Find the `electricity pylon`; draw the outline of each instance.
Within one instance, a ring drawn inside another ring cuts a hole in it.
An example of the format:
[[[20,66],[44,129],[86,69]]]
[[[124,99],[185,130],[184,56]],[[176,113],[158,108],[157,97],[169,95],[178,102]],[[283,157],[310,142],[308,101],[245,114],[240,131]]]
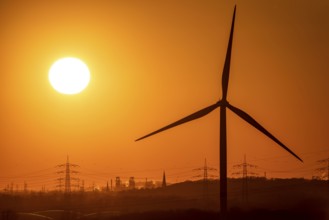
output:
[[[210,167],[207,164],[206,158],[205,157],[204,166],[199,168],[193,169],[193,171],[203,171],[203,174],[197,175],[192,177],[197,178],[203,177],[203,198],[205,202],[205,203],[206,208],[208,205],[209,187],[208,182],[208,177],[218,177],[216,176],[211,174],[210,175],[208,171],[217,171],[217,169]]]
[[[78,187],[78,185],[76,184],[72,184],[72,181],[78,181],[79,179],[80,178],[72,177],[71,178],[71,174],[78,174],[79,172],[70,168],[75,167],[79,167],[79,165],[73,164],[69,162],[69,158],[67,155],[67,160],[65,164],[62,164],[55,166],[59,168],[64,168],[65,166],[65,170],[62,170],[55,173],[60,174],[65,174],[65,178],[62,177],[57,179],[59,181],[59,185],[56,186],[60,188],[60,191],[64,185],[65,186],[64,191],[66,193],[71,193],[72,188],[70,187]],[[63,186],[62,182],[63,180],[65,181]]]
[[[248,168],[257,168],[257,166],[252,164],[247,163],[246,159],[246,155],[244,155],[244,159],[243,163],[239,164],[233,166],[233,168],[240,169],[242,168],[242,170],[237,172],[233,172],[232,175],[241,175],[242,173],[242,198],[247,204],[248,200],[248,177],[254,176],[258,175],[258,174],[254,172],[248,171]]]
[[[329,184],[329,158],[327,158],[322,160],[316,161],[319,162],[317,163],[324,164],[324,166],[317,169],[315,170],[322,173],[325,174],[320,177],[321,179],[325,179],[326,176],[328,182]],[[326,172],[327,174],[324,173]]]
[[[214,175],[208,174],[208,171],[217,171],[217,169],[207,166],[207,162],[205,157],[204,166],[199,168],[193,169],[193,171],[203,171],[203,175],[192,176],[195,178],[203,177],[204,182],[207,182],[209,176],[210,177],[217,177]]]

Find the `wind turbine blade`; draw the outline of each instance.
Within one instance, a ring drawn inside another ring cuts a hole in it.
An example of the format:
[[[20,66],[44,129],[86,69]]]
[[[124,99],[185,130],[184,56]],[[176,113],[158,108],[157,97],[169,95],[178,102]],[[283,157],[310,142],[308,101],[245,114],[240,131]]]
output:
[[[226,100],[227,96],[228,85],[229,79],[230,68],[231,54],[233,38],[234,27],[236,8],[236,6],[235,5],[233,16],[231,28],[229,41],[228,45],[227,50],[225,61],[222,76],[222,99],[225,100]]]
[[[215,109],[220,106],[220,102],[218,102],[214,104],[207,107],[192,114],[177,121],[162,128],[144,136],[134,141],[138,141],[153,135],[171,128],[182,124],[193,120],[197,119],[206,115]]]
[[[291,154],[295,157],[302,162],[303,162],[301,158],[299,157],[287,147],[275,137],[269,132],[261,125],[258,122],[245,112],[229,104],[227,104],[227,107],[236,114],[240,117],[246,121],[254,127],[260,131],[275,142]]]

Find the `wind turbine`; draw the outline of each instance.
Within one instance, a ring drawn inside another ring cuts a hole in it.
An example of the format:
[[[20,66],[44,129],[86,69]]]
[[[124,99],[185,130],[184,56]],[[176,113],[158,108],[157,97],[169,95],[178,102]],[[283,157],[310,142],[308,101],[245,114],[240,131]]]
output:
[[[218,102],[200,110],[177,121],[162,128],[144,136],[135,141],[138,141],[153,135],[171,128],[182,124],[202,117],[208,114],[220,106],[220,173],[220,210],[224,215],[227,211],[227,152],[226,117],[226,109],[229,109],[241,118],[257,129],[275,142],[280,146],[291,154],[296,158],[302,162],[304,161],[299,157],[268,131],[260,124],[248,114],[242,110],[230,104],[227,100],[227,94],[229,78],[231,56],[233,36],[236,9],[235,5],[233,16],[232,23],[228,45],[224,66],[222,76],[222,98]]]

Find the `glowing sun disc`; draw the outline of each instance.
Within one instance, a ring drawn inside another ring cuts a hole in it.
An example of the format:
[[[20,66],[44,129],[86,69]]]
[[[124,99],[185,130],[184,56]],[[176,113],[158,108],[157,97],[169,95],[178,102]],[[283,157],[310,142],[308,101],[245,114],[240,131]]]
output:
[[[63,58],[56,61],[51,67],[49,71],[49,75],[48,76],[50,83],[55,90],[63,94],[75,94],[79,93],[85,89],[89,83],[90,79],[90,74],[89,70],[87,66],[84,62],[79,59],[71,57],[66,57],[68,58]]]

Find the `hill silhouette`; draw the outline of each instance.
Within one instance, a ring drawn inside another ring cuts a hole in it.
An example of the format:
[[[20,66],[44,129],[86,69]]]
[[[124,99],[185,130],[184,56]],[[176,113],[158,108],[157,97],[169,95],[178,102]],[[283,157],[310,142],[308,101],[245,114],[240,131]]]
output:
[[[160,216],[171,216],[170,219],[218,219],[219,211],[219,180],[210,180],[206,181],[188,181],[167,186],[163,188],[130,190],[115,192],[98,191],[90,192],[74,192],[69,195],[54,191],[45,193],[33,192],[27,194],[19,193],[10,194],[6,193],[0,193],[1,219],[30,219],[44,216],[53,219],[133,219],[151,219],[155,216],[159,216],[155,219],[164,219]],[[265,215],[269,215],[276,217],[282,216],[282,219],[288,219],[292,216],[302,219],[326,219],[329,215],[328,183],[324,181],[299,179],[279,179],[267,180],[263,178],[250,178],[248,182],[248,196],[246,200],[242,195],[242,179],[229,179],[229,214],[233,220],[241,215],[255,219],[261,219]]]

